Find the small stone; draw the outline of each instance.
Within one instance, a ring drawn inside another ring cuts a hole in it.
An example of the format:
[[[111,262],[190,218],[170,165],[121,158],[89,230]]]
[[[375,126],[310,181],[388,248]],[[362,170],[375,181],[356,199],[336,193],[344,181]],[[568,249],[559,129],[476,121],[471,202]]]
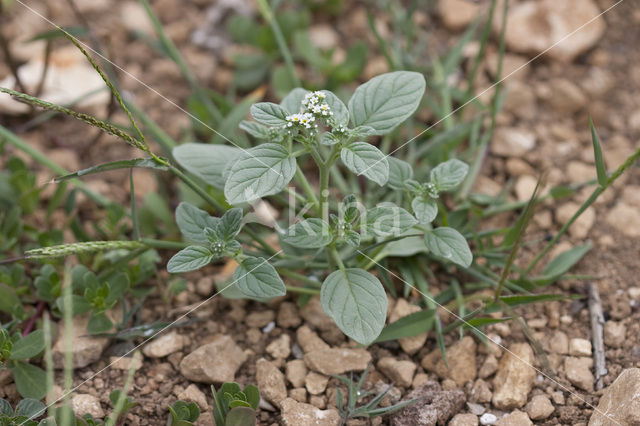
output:
[[[448,426],[478,426],[479,423],[478,418],[475,414],[466,413],[464,414],[456,414],[451,420],[448,424]]]
[[[73,369],[82,368],[100,359],[102,352],[109,342],[108,338],[98,337],[91,337],[86,328],[89,320],[89,315],[79,315],[73,317],[71,339],[73,343],[71,349],[71,353],[73,360]],[[59,369],[64,368],[65,350],[65,336],[64,325],[61,321],[58,326],[60,331],[59,336],[52,348],[52,355],[54,368]]]
[[[297,342],[305,353],[316,350],[321,350],[330,349],[330,346],[326,343],[314,332],[308,327],[308,326],[304,325],[297,330],[296,335]]]
[[[582,239],[586,238],[596,221],[596,213],[594,208],[590,206],[583,212],[571,226],[568,231],[571,236],[575,238]],[[559,224],[563,224],[569,221],[574,214],[581,206],[573,202],[569,202],[561,205],[556,211],[556,219]]]
[[[624,235],[631,237],[640,237],[640,214],[638,214],[638,208],[630,205],[624,201],[618,201],[615,206],[608,211],[606,218],[607,223]]]
[[[480,416],[485,413],[486,409],[483,405],[467,401],[466,405],[470,413],[471,413],[477,416]]]
[[[98,398],[92,395],[88,394],[77,394],[72,397],[71,402],[71,406],[75,415],[82,416],[86,414],[90,414],[94,419],[102,419],[105,415]]]
[[[591,371],[593,364],[593,360],[590,358],[585,358],[567,357],[564,361],[564,368],[567,379],[575,386],[585,391],[592,392],[594,384],[594,377]]]
[[[194,384],[190,384],[188,387],[177,395],[178,399],[182,400],[186,402],[195,402],[198,406],[202,412],[209,410],[209,406],[206,395]]]
[[[139,354],[137,357],[134,353],[134,356],[130,357],[110,357],[110,367],[118,370],[122,370],[127,371],[131,369],[137,370],[141,368],[142,364],[142,358]]]
[[[567,177],[571,183],[579,183],[587,181],[596,177],[596,173],[595,166],[587,164],[582,162],[576,161],[570,161],[566,168]]]
[[[325,409],[326,407],[326,401],[324,397],[318,395],[314,395],[309,398],[309,403],[315,407],[321,409]]]
[[[252,312],[245,318],[245,322],[249,327],[253,327],[260,328],[264,327],[268,324],[275,319],[275,315],[274,311],[270,310],[266,310],[264,311]]]
[[[572,338],[569,343],[569,354],[572,356],[581,356],[590,357],[592,354],[592,346],[590,341],[585,339],[579,338]]]
[[[285,398],[281,404],[281,409],[282,421],[285,426],[298,426],[302,425],[317,426],[334,426],[340,423],[341,417],[336,409],[321,410],[312,405],[298,402],[290,398]]]
[[[414,376],[411,386],[411,387],[415,389],[421,386],[425,383],[429,381],[430,381],[429,375],[424,373],[419,373]]]
[[[484,8],[481,4],[474,3],[464,0],[440,0],[438,3],[438,12],[445,26],[452,30],[459,30],[465,28],[481,13]]]
[[[556,405],[564,405],[565,403],[565,399],[564,394],[560,391],[556,391],[551,394],[551,397],[553,401]]]
[[[311,371],[313,372],[308,373],[305,379],[305,387],[308,392],[312,395],[318,395],[323,393],[326,389],[328,382],[329,378],[327,376]]]
[[[144,8],[141,4],[134,1],[127,1],[122,3],[120,13],[121,22],[128,31],[135,32],[141,32],[149,36],[154,36],[155,34],[153,24]]]
[[[494,389],[492,402],[495,407],[503,410],[507,410],[524,406],[527,401],[527,396],[531,389],[535,378],[535,371],[532,366],[534,359],[533,351],[529,345],[525,343],[518,343],[510,345],[509,350],[503,356],[499,364],[498,371],[494,380]]]
[[[181,374],[186,378],[193,381],[212,384],[213,383],[219,383],[230,382],[234,380],[236,372],[239,368],[246,360],[247,356],[241,348],[235,343],[231,337],[222,335],[212,342],[199,347],[188,355],[184,357],[179,366]]]
[[[331,25],[325,24],[312,25],[308,30],[308,35],[311,42],[314,46],[320,49],[329,49],[338,45],[339,43],[339,37],[337,33]]]
[[[388,321],[392,323],[403,317],[421,310],[419,306],[410,303],[406,300],[401,298],[396,301]],[[412,355],[419,351],[423,347],[427,337],[427,333],[423,333],[415,336],[402,338],[398,339],[398,342],[405,353]]]
[[[495,423],[496,426],[532,426],[533,424],[530,419],[526,413],[518,410],[515,410]]]
[[[339,374],[351,371],[364,371],[371,360],[371,356],[368,351],[362,348],[358,349],[337,348],[324,349],[314,350],[304,355],[304,360],[308,368],[326,375]]]
[[[495,133],[493,141],[491,145],[491,152],[497,155],[507,157],[521,157],[536,146],[536,138],[535,134],[518,128],[498,128]]]
[[[490,354],[485,360],[478,373],[478,377],[482,379],[486,379],[492,375],[497,371],[498,367],[498,360],[494,355]]]
[[[293,386],[297,388],[304,386],[305,380],[308,370],[304,361],[302,360],[293,360],[286,363],[285,371],[286,377]]]
[[[552,352],[560,354],[567,354],[569,351],[569,342],[566,333],[560,331],[556,331],[549,340],[549,348]]]
[[[463,391],[458,389],[454,390],[443,390],[437,382],[431,381],[412,391],[406,397],[406,399],[419,399],[420,403],[413,404],[403,408],[391,416],[391,426],[413,426],[417,424],[431,425],[440,424],[446,424],[447,420],[451,418],[461,410],[465,401],[465,395]]]
[[[518,177],[514,186],[514,190],[518,201],[525,201],[529,200],[532,196],[535,189],[539,181],[534,177],[530,175],[522,175]]]
[[[287,397],[287,392],[284,374],[272,363],[261,357],[256,364],[256,379],[262,397],[271,402],[279,406],[282,401]]]
[[[200,295],[204,297],[210,296],[215,286],[215,283],[213,277],[208,275],[209,276],[201,277],[196,283],[196,292]]]
[[[546,395],[536,395],[527,403],[526,407],[526,411],[529,416],[531,420],[542,420],[547,418],[553,413],[555,409]]]
[[[600,38],[604,32],[606,25],[604,20],[596,19],[600,12],[594,0],[564,0],[559,2],[554,0],[530,0],[518,3],[512,6],[508,13],[505,37],[507,46],[510,50],[521,53],[538,54],[543,52],[551,58],[562,61],[569,62],[593,46]],[[501,19],[494,19],[493,24],[496,33],[501,29]],[[583,25],[588,21],[590,25]],[[572,34],[571,38],[566,36]]]
[[[580,110],[585,106],[587,99],[580,88],[569,80],[564,78],[551,80],[548,85],[541,85],[538,91],[538,96],[546,102],[552,109],[561,114],[566,115],[572,114]]]
[[[394,383],[399,386],[407,388],[411,386],[414,374],[417,368],[416,364],[410,361],[399,361],[392,357],[382,357],[377,364],[378,369]]]
[[[291,340],[288,334],[282,334],[282,335],[269,344],[266,348],[266,352],[274,358],[284,359],[288,358],[291,352]]]
[[[330,330],[337,327],[334,322],[323,310],[319,297],[313,296],[304,307],[299,310],[300,314],[305,321],[317,330],[324,331]]]
[[[175,330],[156,338],[144,346],[142,350],[145,356],[152,358],[161,358],[181,350],[184,346],[186,342],[186,338],[178,333]]]
[[[634,300],[640,300],[640,287],[629,287],[628,290],[629,297]]]
[[[630,368],[623,371],[610,386],[605,389],[597,407],[592,416],[589,422],[589,426],[640,425],[640,368]]]
[[[604,341],[607,346],[615,348],[618,348],[622,346],[626,338],[626,329],[625,325],[619,322],[613,321],[606,321],[604,328]]]
[[[480,424],[483,425],[492,425],[496,423],[498,419],[497,416],[491,413],[484,413],[480,418]]]
[[[302,320],[298,312],[298,308],[294,303],[290,302],[283,302],[280,306],[278,312],[276,322],[279,327],[284,328],[297,328],[301,324]]]
[[[470,393],[470,399],[472,402],[483,403],[487,403],[491,401],[492,397],[492,392],[490,388],[488,383],[481,379],[477,379]]]
[[[477,375],[476,356],[476,351],[477,345],[471,336],[465,336],[463,339],[446,349],[449,368],[442,358],[441,352],[438,348],[423,358],[421,365],[428,371],[432,371],[442,378],[449,378],[455,381],[460,388],[468,381],[475,379]]]
[[[294,388],[289,390],[289,397],[294,399],[299,402],[306,402],[307,400],[307,392],[305,388]]]

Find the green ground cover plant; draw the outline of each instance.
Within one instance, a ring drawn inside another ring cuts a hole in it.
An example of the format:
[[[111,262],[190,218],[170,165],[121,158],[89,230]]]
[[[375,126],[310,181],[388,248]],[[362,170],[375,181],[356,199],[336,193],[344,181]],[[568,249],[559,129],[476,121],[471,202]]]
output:
[[[278,65],[269,78],[263,66],[259,78],[248,78],[253,58],[235,78],[239,81],[225,95],[201,88],[146,2],[142,0],[155,25],[159,49],[177,64],[192,90],[188,103],[194,124],[180,144],[128,100],[122,98],[108,66],[104,72],[75,39],[66,34],[100,72],[114,99],[130,120],[128,125],[118,125],[2,87],[0,91],[51,113],[69,115],[114,136],[138,149],[142,158],[126,159],[77,171],[62,169],[5,127],[0,125],[1,150],[5,143],[23,151],[57,175],[57,193],[42,207],[33,175],[18,158],[8,160],[0,176],[0,250],[13,260],[30,260],[27,270],[20,264],[0,265],[0,310],[11,319],[2,324],[2,355],[5,367],[13,369],[21,396],[40,398],[47,392],[42,369],[27,362],[47,352],[46,342],[40,345],[42,311],[67,321],[74,314],[90,313],[89,332],[117,339],[145,339],[172,325],[164,322],[141,324],[137,314],[152,289],[143,284],[156,274],[161,255],[170,254],[167,270],[178,275],[234,258],[239,264],[230,282],[216,283],[222,296],[263,301],[294,292],[300,305],[318,294],[324,309],[346,335],[364,345],[433,331],[444,355],[444,334],[457,329],[485,338],[481,327],[516,316],[512,307],[565,297],[544,289],[567,275],[592,245],[578,246],[537,267],[580,214],[639,158],[637,151],[617,170],[607,174],[595,126],[591,125],[598,180],[534,195],[529,202],[506,203],[506,192],[494,197],[471,192],[489,147],[497,113],[503,99],[498,65],[495,95],[486,105],[475,98],[473,83],[487,42],[496,4],[493,0],[487,22],[476,21],[446,55],[420,62],[426,44],[410,17],[416,2],[403,12],[390,1],[385,6],[393,15],[390,40],[383,40],[370,24],[391,72],[378,76],[352,90],[343,84],[356,80],[362,70],[362,53],[355,46],[343,64],[330,65],[332,52],[309,51],[303,25],[282,28],[291,17],[275,18],[268,2],[259,2],[265,25],[256,27],[251,19],[241,24],[253,31],[235,35],[262,49],[264,63]],[[165,193],[147,195],[142,206],[132,197],[128,209],[90,191],[79,178],[110,170],[133,171],[139,167],[170,174],[180,183]],[[565,197],[595,183],[594,193],[528,265],[518,268],[513,261],[524,244],[526,227],[540,201]],[[41,230],[23,219],[44,206],[48,214],[61,207],[68,215],[76,208],[75,197],[80,191],[105,210],[105,220],[95,224],[89,236],[74,217],[67,225],[78,242],[64,245],[61,231]],[[385,326],[387,295],[408,297],[417,288],[421,310]],[[467,89],[452,86],[449,77],[463,66],[462,48],[479,33],[480,51],[470,62]],[[244,84],[251,89],[268,78],[281,102],[258,102],[255,92],[245,96],[235,90]],[[479,231],[482,220],[504,211],[522,212],[513,226]],[[264,199],[287,217],[265,225],[251,218]],[[375,404],[357,408],[349,387],[348,402],[339,404],[343,417],[378,413]],[[292,61],[307,63],[317,69],[317,79],[300,82]],[[185,288],[184,279],[159,284],[166,300]],[[189,406],[173,406],[172,422],[195,421]],[[32,373],[26,380],[38,379],[39,387],[27,390],[16,371],[27,365]],[[75,254],[84,266],[62,269],[61,258]],[[434,125],[427,126],[414,114],[429,109]],[[439,317],[438,305],[445,305],[455,320]],[[497,320],[489,314],[504,310],[508,316]],[[146,140],[153,139],[163,152],[158,154]],[[437,281],[440,292],[434,297],[431,288]],[[74,415],[62,409],[55,417]],[[128,401],[117,397],[122,409]],[[87,418],[83,424],[100,424]],[[500,59],[505,50],[500,41]]]

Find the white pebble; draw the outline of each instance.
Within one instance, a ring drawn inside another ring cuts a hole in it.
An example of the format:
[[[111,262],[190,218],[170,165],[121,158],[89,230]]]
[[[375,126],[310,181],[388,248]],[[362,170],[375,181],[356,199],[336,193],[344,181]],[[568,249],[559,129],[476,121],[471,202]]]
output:
[[[498,419],[494,414],[488,413],[484,413],[480,418],[480,424],[483,425],[493,425]]]

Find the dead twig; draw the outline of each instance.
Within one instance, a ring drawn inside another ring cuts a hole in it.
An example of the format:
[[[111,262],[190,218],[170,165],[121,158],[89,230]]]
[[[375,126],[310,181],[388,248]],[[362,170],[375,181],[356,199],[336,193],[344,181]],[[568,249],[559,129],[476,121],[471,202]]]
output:
[[[594,359],[595,389],[600,390],[603,386],[603,378],[607,373],[603,336],[604,332],[604,317],[600,298],[598,290],[594,282],[588,283],[589,297],[588,303],[589,307],[592,336]]]

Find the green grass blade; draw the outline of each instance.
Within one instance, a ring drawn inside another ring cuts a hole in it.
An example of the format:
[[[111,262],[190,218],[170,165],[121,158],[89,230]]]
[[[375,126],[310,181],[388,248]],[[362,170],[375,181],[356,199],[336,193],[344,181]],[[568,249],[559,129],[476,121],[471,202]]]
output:
[[[109,171],[123,169],[146,168],[166,171],[170,169],[166,166],[159,164],[154,160],[150,158],[145,158],[143,159],[121,160],[98,165],[56,178],[53,180],[57,183],[71,179],[93,174]]]
[[[377,343],[405,337],[411,337],[430,331],[434,324],[435,310],[430,309],[426,309],[405,316],[390,324],[384,327],[381,333],[374,342]]]
[[[593,122],[590,116],[589,118],[589,124],[591,133],[594,152],[595,161],[597,173],[597,179],[600,186],[603,187],[607,185],[607,179],[608,179],[606,167],[603,156],[600,140],[598,136]]]

